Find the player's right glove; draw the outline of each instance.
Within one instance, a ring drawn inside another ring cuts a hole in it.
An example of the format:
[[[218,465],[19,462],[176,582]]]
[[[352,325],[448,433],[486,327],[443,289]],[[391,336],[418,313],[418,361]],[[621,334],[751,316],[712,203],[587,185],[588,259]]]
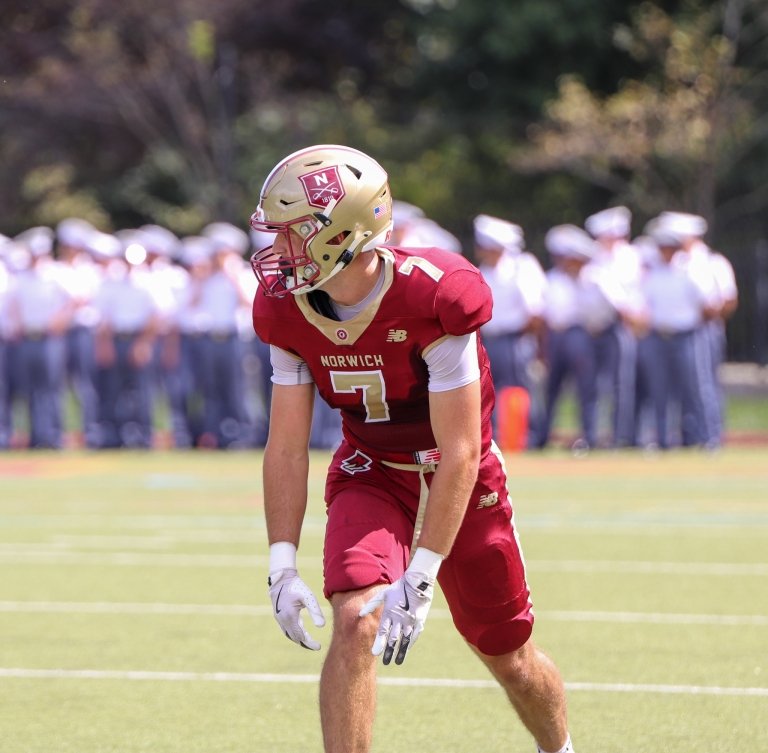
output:
[[[402,576],[391,585],[381,590],[363,606],[359,613],[359,617],[366,617],[382,606],[377,635],[371,650],[373,655],[377,656],[383,653],[383,664],[388,665],[394,656],[396,665],[402,664],[409,650],[417,640],[423,629],[434,595],[434,584],[443,556],[420,546],[416,551],[410,565]]]
[[[383,607],[378,630],[372,649],[373,656],[383,655],[383,664],[388,665],[396,651],[395,664],[402,664],[410,647],[415,643],[423,629],[434,593],[434,579],[425,574],[406,571],[400,579],[381,591],[366,603],[359,613],[361,617],[371,614],[379,607]]]
[[[322,627],[325,623],[325,618],[315,596],[310,589],[297,574],[297,570],[293,568],[286,568],[270,573],[268,581],[270,597],[272,601],[274,616],[286,636],[296,643],[307,649],[318,650],[322,647],[320,643],[311,638],[304,627],[300,613],[303,608],[307,609],[316,627]]]
[[[298,575],[296,565],[296,546],[289,541],[274,542],[270,547],[270,569],[268,581],[269,591],[275,618],[286,636],[291,640],[304,647],[313,650],[320,650],[320,643],[311,638],[305,629],[300,613],[303,608],[307,609],[316,628],[325,625],[325,618],[314,594]]]

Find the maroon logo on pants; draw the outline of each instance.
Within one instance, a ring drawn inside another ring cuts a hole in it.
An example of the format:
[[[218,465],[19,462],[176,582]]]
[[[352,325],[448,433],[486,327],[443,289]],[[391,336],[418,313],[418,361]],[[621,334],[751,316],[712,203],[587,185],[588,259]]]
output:
[[[372,459],[357,449],[353,455],[341,461],[340,468],[351,475],[370,470],[372,463]]]

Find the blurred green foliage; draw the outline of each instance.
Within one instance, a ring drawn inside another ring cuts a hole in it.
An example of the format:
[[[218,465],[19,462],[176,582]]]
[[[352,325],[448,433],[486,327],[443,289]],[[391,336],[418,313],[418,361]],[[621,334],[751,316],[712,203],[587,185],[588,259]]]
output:
[[[475,212],[489,211],[516,218],[536,239],[554,222],[574,220],[612,201],[627,201],[637,213],[638,222],[674,200],[707,215],[724,235],[730,222],[745,230],[738,197],[747,194],[748,224],[754,236],[765,230],[757,219],[768,200],[753,161],[766,164],[759,113],[766,100],[766,14],[758,0],[643,2],[572,0],[461,0],[343,1],[328,7],[304,0],[276,4],[263,0],[176,0],[161,4],[143,0],[72,0],[33,4],[8,0],[0,37],[2,165],[0,176],[4,232],[80,213],[107,227],[156,220],[183,234],[216,217],[245,222],[267,169],[288,150],[323,141],[345,142],[373,152],[390,170],[396,195],[423,206],[427,213],[463,237]],[[716,222],[722,196],[726,204],[722,228]]]
[[[575,222],[609,204],[624,203],[633,210],[635,233],[661,208],[695,211],[708,217],[711,241],[731,258],[741,281],[754,281],[754,245],[768,233],[768,23],[765,0],[514,0],[341,0],[330,5],[304,0],[168,0],[48,0],[36,3],[5,0],[0,37],[0,232],[11,235],[29,226],[80,214],[107,230],[156,221],[181,234],[193,233],[211,220],[228,220],[245,227],[268,169],[286,153],[312,143],[345,143],[370,152],[388,168],[395,196],[414,203],[464,241],[468,252],[472,217],[483,211],[521,223],[532,251],[542,256],[542,236],[553,223]],[[753,292],[744,289],[741,334],[754,324]]]

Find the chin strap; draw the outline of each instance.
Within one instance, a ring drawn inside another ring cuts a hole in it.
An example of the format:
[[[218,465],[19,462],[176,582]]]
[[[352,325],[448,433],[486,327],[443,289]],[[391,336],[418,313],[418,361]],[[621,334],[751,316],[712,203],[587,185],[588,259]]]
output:
[[[334,277],[349,265],[355,257],[357,251],[372,235],[372,231],[366,231],[360,235],[360,237],[355,239],[350,246],[341,253],[336,263],[330,273],[313,285],[305,286],[296,292],[296,294],[302,294],[311,292],[320,289],[326,282]],[[367,244],[360,251],[368,250]]]

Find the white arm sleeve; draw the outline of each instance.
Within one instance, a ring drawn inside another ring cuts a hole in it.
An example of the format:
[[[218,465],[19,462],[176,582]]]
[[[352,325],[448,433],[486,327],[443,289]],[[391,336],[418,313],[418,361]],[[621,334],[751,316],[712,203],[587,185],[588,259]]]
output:
[[[477,353],[477,336],[475,332],[461,336],[449,336],[444,339],[428,350],[424,357],[429,373],[428,391],[437,392],[446,391],[472,383],[480,378],[480,371]]]
[[[306,362],[285,350],[270,344],[270,361],[272,366],[273,372],[271,379],[272,383],[283,385],[294,385],[312,383],[313,381]]]

